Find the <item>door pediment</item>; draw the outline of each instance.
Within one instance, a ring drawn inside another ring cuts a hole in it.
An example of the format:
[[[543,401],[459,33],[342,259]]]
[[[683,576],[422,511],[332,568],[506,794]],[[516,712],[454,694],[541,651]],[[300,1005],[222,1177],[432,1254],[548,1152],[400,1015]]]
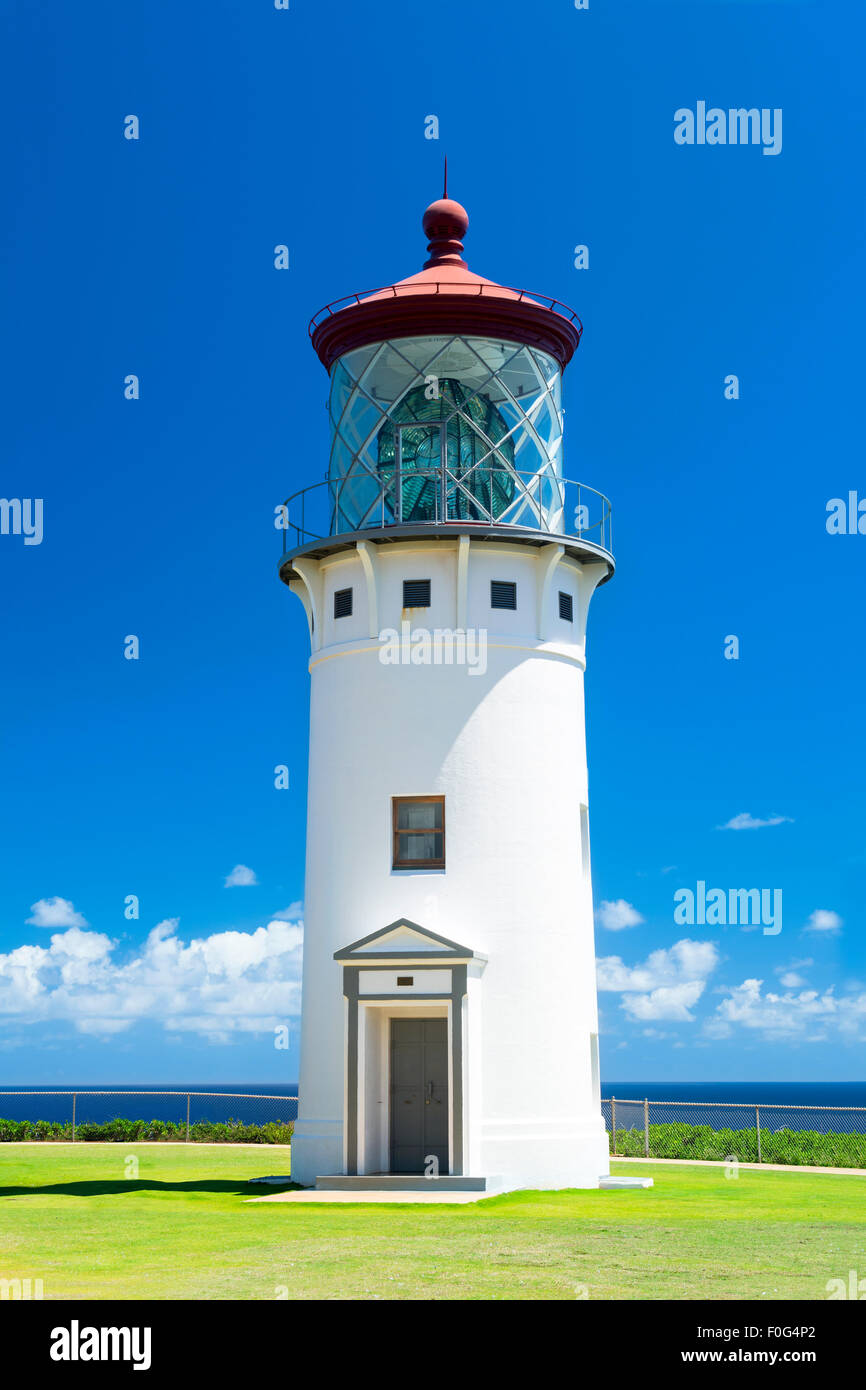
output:
[[[345,964],[363,964],[373,961],[404,961],[420,957],[429,961],[469,962],[475,960],[482,961],[486,959],[470,948],[431,931],[407,919],[399,919],[334,953],[334,959]]]

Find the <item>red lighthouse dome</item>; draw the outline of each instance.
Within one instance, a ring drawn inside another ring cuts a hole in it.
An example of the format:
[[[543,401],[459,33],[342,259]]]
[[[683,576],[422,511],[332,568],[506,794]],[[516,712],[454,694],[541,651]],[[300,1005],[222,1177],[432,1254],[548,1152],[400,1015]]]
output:
[[[342,354],[367,344],[399,338],[461,333],[531,345],[551,354],[564,369],[579,344],[583,326],[574,311],[555,299],[499,284],[470,270],[461,253],[470,218],[461,204],[445,195],[428,206],[421,222],[428,241],[428,257],[421,271],[384,288],[347,297],[325,306],[311,321],[310,332],[314,348],[328,371]]]

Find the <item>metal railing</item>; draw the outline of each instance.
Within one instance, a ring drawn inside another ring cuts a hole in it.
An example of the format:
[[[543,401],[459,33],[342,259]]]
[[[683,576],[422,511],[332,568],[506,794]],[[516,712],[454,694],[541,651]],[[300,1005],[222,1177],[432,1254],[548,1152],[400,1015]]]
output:
[[[597,490],[573,480],[542,473],[522,473],[514,469],[491,468],[483,464],[459,474],[447,467],[399,472],[391,468],[389,478],[358,474],[311,484],[287,498],[280,508],[280,528],[283,533],[283,554],[329,536],[407,525],[482,525],[507,531],[517,529],[582,540],[612,555],[612,511],[610,501]],[[353,515],[348,515],[342,496],[345,489],[352,502]],[[371,494],[359,507],[358,494],[361,485]]]
[[[733,1102],[673,1101],[609,1097],[601,1102],[612,1157],[685,1158],[719,1161],[735,1159],[742,1162],[866,1168],[866,1107],[835,1107]]]
[[[866,1107],[842,1107],[611,1098],[600,1101],[613,1157],[674,1158],[856,1168],[866,1168]],[[191,1142],[212,1138],[223,1140],[287,1143],[298,1106],[298,1096],[180,1090],[107,1090],[86,1088],[73,1090],[0,1090],[0,1141],[17,1137],[16,1125],[30,1124],[32,1139],[83,1141],[102,1137],[97,1127],[117,1121],[136,1122],[146,1130],[135,1138],[170,1138]],[[129,1137],[118,1131],[117,1139]]]
[[[574,326],[579,339],[583,331],[583,324],[576,312],[563,302],[544,294],[488,282],[473,283],[464,281],[425,281],[421,282],[395,283],[347,295],[330,302],[317,312],[310,321],[308,330],[311,338],[322,322],[343,310],[375,297],[409,298],[413,297],[446,294],[452,289],[463,297],[492,297],[500,299],[512,295],[516,302],[527,303],[556,313]]]
[[[156,1090],[22,1090],[0,1090],[0,1140],[14,1136],[13,1127],[24,1122],[42,1129],[33,1138],[69,1138],[73,1143],[83,1137],[100,1137],[91,1130],[118,1121],[132,1121],[152,1127],[155,1138],[164,1138],[168,1133],[187,1142],[208,1137],[205,1132],[215,1126],[235,1132],[239,1143],[243,1141],[244,1131],[269,1129],[272,1136],[268,1142],[288,1142],[288,1134],[283,1134],[297,1117],[298,1096],[278,1096],[256,1093]]]

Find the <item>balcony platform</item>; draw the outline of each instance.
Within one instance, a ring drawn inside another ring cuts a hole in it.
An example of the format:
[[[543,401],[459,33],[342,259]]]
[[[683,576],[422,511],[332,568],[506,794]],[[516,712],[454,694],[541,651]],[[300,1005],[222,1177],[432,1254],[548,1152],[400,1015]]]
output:
[[[551,544],[562,545],[565,553],[585,563],[602,562],[607,566],[607,573],[600,583],[605,583],[614,574],[615,562],[611,552],[595,542],[575,535],[553,533],[534,528],[484,522],[453,521],[449,522],[424,522],[393,524],[383,528],[350,531],[311,539],[287,552],[280,558],[279,571],[280,579],[287,584],[300,577],[292,566],[296,558],[307,557],[319,560],[356,546],[360,540],[380,546],[415,540],[450,539],[466,536],[475,541],[540,546]]]

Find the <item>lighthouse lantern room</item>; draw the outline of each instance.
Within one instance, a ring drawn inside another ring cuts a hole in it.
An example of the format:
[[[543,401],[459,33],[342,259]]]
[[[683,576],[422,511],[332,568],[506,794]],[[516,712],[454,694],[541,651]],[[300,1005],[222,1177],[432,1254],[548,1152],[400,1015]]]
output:
[[[563,472],[561,375],[580,342],[581,322],[557,300],[502,286],[471,272],[462,257],[467,212],[446,195],[423,214],[429,256],[421,272],[385,288],[331,304],[311,321],[312,344],[329,373],[331,450],[327,479],[288,499],[280,575],[306,610],[310,636],[311,705],[299,1116],[293,1139],[292,1178],[325,1188],[376,1186],[484,1189],[594,1187],[608,1171],[608,1143],[601,1114],[584,713],[585,635],[590,597],[613,573],[610,506],[603,496]]]

